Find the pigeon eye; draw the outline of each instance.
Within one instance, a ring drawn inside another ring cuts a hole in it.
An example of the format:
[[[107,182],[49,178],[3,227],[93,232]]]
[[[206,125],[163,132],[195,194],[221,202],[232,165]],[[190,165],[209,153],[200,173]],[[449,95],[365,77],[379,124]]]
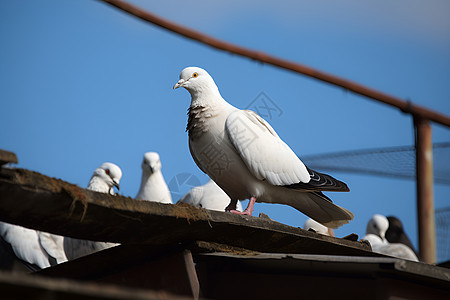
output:
[[[195,78],[198,77],[198,73],[196,72],[194,73],[193,74],[192,76]]]
[[[110,170],[108,169],[106,169],[105,172],[108,176],[110,174]]]

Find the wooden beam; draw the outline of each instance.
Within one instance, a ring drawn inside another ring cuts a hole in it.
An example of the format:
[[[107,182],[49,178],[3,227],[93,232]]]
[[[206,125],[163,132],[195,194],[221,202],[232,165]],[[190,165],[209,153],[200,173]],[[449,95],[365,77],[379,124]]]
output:
[[[202,296],[208,299],[449,299],[450,293],[450,271],[436,266],[399,259],[386,257],[382,258],[364,257],[281,254],[262,253],[257,255],[240,255],[215,253],[195,255],[195,261],[203,292]],[[234,282],[240,282],[245,283],[245,287],[236,292],[232,287]]]
[[[194,299],[191,297],[186,297],[167,294],[165,291],[158,291],[136,288],[129,288],[108,284],[101,284],[94,282],[81,282],[58,278],[47,278],[35,275],[31,275],[20,273],[13,273],[0,271],[0,282],[1,300],[29,299],[52,300],[76,300],[80,299],[87,300],[96,300],[109,299],[114,300],[127,299],[136,299],[147,300],[156,299],[179,300]]]
[[[133,244],[167,245],[198,240],[223,244],[261,252],[284,253],[300,253],[369,256],[373,256],[369,244],[325,236],[292,227],[270,220],[202,209],[187,205],[170,205],[137,200],[121,196],[112,196],[85,190],[75,185],[34,172],[21,169],[0,169],[0,220],[48,232],[76,238]]]
[[[147,289],[157,291],[163,291],[170,295],[186,296],[195,299],[199,299],[200,288],[191,251],[186,249],[184,245],[175,244],[166,246],[132,245],[121,245],[111,248],[39,271],[37,275],[55,278],[66,278],[74,280],[111,284],[133,288]]]

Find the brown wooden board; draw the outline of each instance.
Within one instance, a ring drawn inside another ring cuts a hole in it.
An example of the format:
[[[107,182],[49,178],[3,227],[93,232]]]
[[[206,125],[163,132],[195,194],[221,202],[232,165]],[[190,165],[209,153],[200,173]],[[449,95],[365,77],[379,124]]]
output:
[[[146,289],[128,288],[110,284],[105,284],[93,282],[81,282],[64,279],[48,278],[32,275],[18,273],[14,274],[0,271],[0,294],[2,300],[30,299],[51,300],[68,300],[77,299],[90,300],[113,299],[117,300],[122,299],[166,299],[171,300],[194,299],[191,297],[186,297],[170,294],[165,291],[155,291]]]
[[[427,264],[386,257],[365,257],[281,254],[262,253],[254,255],[238,255],[226,253],[214,253],[210,254],[201,254],[194,257],[203,297],[214,299],[450,299],[450,271],[446,269]],[[237,288],[238,283],[242,283],[241,288]]]
[[[13,163],[17,164],[18,162],[18,160],[16,154],[12,152],[7,151],[0,149],[0,166],[1,166],[8,163]]]
[[[193,297],[197,299],[199,296],[199,285],[192,256],[190,251],[185,249],[185,245],[180,244],[167,246],[133,245],[121,245],[114,247],[86,256],[48,268],[38,271],[35,275],[57,278],[68,278],[73,280],[88,281],[92,281],[130,287],[164,291],[172,295],[181,295]]]
[[[167,245],[198,240],[223,244],[261,252],[283,253],[323,254],[365,256],[379,256],[370,251],[370,246],[365,243],[325,236],[265,219],[207,210],[185,204],[173,205],[134,200],[128,197],[107,195],[86,190],[75,185],[34,172],[21,169],[0,169],[0,220],[7,222],[57,234],[78,238],[102,241],[136,244]]]

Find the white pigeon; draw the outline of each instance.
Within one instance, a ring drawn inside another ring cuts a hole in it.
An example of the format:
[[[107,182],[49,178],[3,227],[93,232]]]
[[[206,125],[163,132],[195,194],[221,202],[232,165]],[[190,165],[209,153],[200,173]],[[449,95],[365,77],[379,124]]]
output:
[[[104,193],[108,193],[114,196],[114,186],[120,191],[120,187],[119,183],[122,176],[122,172],[120,168],[116,165],[112,163],[106,162],[99,167],[95,170],[89,182],[87,189],[93,191]]]
[[[373,253],[374,252],[386,255],[404,259],[414,261],[419,261],[413,250],[407,246],[403,244],[399,243],[389,243],[385,237],[385,234],[388,229],[389,225],[388,219],[384,215],[376,214],[369,220],[366,231],[366,235],[361,239],[369,241],[371,245]]]
[[[368,234],[372,234],[378,236],[385,244],[387,241],[385,237],[385,234],[389,227],[389,223],[386,217],[380,214],[376,214],[372,216],[372,217],[369,221],[366,227],[366,235]]]
[[[144,200],[158,202],[160,203],[173,204],[170,192],[162,174],[161,170],[162,166],[158,153],[154,152],[146,152],[144,156],[142,164],[142,178],[140,188],[138,193],[135,199]]]
[[[20,226],[2,222],[0,222],[0,234],[4,241],[5,241],[11,246],[13,251],[17,258],[29,264],[36,266],[41,269],[46,268],[51,266],[48,253],[43,248],[39,241],[38,231],[30,229]]]
[[[217,211],[225,211],[225,209],[230,203],[231,199],[214,181],[210,179],[207,183],[201,186],[195,187],[185,194],[178,202],[185,203],[189,204],[194,206]],[[243,212],[242,205],[240,201],[238,201],[236,210]]]
[[[308,218],[305,222],[303,226],[303,229],[308,231],[312,229],[315,232],[324,235],[331,236],[335,237],[334,232],[332,229],[325,226],[310,218]]]
[[[237,109],[223,99],[213,79],[205,70],[195,67],[188,67],[181,72],[179,81],[174,85],[174,89],[184,87],[191,95],[191,102],[188,112],[189,117],[187,127],[191,155],[198,166],[204,172],[222,188],[231,199],[231,204],[226,209],[239,214],[235,209],[238,200],[249,199],[249,204],[242,214],[252,215],[254,202],[276,203],[290,205],[326,226],[332,228],[337,228],[353,219],[353,213],[346,209],[333,204],[321,191],[348,191],[346,184],[328,175],[319,173],[307,168],[292,150],[282,140],[268,123],[253,111]]]
[[[102,193],[106,193],[114,195],[114,186],[120,189],[119,183],[122,176],[122,171],[118,166],[112,163],[106,162],[94,171],[89,183],[87,189],[90,190]],[[68,260],[72,260],[84,256],[112,247],[120,245],[116,243],[100,242],[86,240],[82,240],[68,237],[64,237],[64,249]]]

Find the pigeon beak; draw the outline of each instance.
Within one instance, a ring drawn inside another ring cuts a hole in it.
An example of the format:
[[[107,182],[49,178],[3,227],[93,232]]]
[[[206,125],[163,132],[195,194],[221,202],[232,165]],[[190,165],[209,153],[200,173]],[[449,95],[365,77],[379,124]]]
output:
[[[113,185],[119,190],[120,190],[120,186],[119,183],[117,183],[114,179],[113,181]]]
[[[181,79],[173,86],[173,89],[176,89],[183,86],[183,83],[187,82],[185,81],[187,80]]]

